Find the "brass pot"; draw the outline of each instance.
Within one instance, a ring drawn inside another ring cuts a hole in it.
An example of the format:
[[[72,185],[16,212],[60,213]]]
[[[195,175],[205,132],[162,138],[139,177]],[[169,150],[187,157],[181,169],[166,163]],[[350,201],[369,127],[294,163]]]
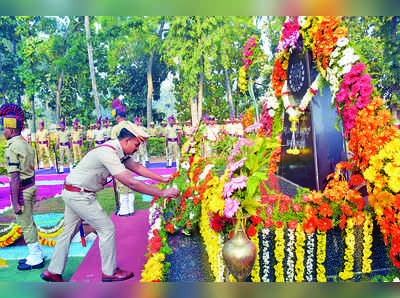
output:
[[[257,249],[254,243],[248,239],[247,235],[244,228],[244,218],[233,218],[234,229],[234,233],[232,238],[224,244],[223,251],[223,257],[226,264],[230,273],[239,281],[245,281],[250,274],[255,262],[257,251]]]

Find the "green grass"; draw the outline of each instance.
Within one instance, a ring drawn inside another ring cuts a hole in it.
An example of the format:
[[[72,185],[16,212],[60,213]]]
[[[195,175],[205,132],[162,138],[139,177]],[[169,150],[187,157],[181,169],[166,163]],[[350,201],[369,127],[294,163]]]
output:
[[[0,281],[4,282],[5,281],[12,281],[35,282],[45,282],[40,277],[40,273],[49,265],[49,260],[46,260],[45,268],[41,269],[37,269],[26,271],[19,271],[17,268],[17,264],[18,260],[7,260],[8,267],[0,268]],[[66,266],[63,276],[64,280],[69,280],[75,272],[81,263],[84,257],[69,257]]]

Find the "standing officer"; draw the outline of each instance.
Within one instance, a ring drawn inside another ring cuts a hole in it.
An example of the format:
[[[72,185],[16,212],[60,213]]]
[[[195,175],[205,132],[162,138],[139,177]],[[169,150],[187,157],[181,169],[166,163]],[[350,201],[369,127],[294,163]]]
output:
[[[95,144],[95,146],[103,144],[106,140],[105,136],[105,132],[102,128],[101,115],[100,117],[96,122],[96,128],[93,133],[93,137],[92,140],[90,148],[91,147],[92,148],[94,142]]]
[[[108,118],[107,116],[104,120],[104,126],[103,130],[104,128],[105,140],[107,141],[111,140],[111,133],[112,129]]]
[[[24,127],[22,131],[21,132],[21,137],[30,145],[32,144],[32,140],[31,133],[30,129],[27,126],[25,121],[24,126]]]
[[[113,223],[96,199],[96,192],[101,191],[104,187],[107,177],[111,175],[130,188],[138,192],[154,196],[168,198],[175,198],[179,193],[179,189],[171,188],[164,190],[151,186],[133,178],[132,172],[145,177],[164,183],[169,183],[169,178],[163,177],[133,161],[130,155],[138,149],[140,145],[148,136],[138,127],[128,121],[121,129],[118,138],[95,148],[88,153],[71,172],[66,178],[62,197],[65,203],[64,224],[64,229],[58,237],[49,267],[41,275],[43,280],[57,282],[63,282],[62,275],[64,271],[70,244],[73,237],[79,230],[80,225],[83,219],[96,230],[98,235],[102,268],[102,282],[120,281],[132,278],[134,274],[119,268],[116,263],[115,228]]]
[[[185,122],[185,126],[183,128],[183,134],[185,138],[187,138],[191,137],[192,133],[192,127],[191,122],[192,121],[188,120]]]
[[[66,129],[64,120],[63,120],[61,121],[60,122],[60,129],[57,133],[56,142],[56,148],[59,147],[60,165],[60,173],[64,173],[64,165],[66,168],[69,164],[70,169],[72,169],[71,158],[71,152],[70,154],[71,148],[72,148],[70,139],[71,137],[70,133]],[[65,156],[66,155],[67,160],[65,163]]]
[[[40,127],[39,131],[36,132],[36,144],[39,149],[39,154],[40,166],[38,167],[43,168],[44,166],[44,155],[45,153],[49,161],[50,167],[53,168],[53,164],[52,159],[51,159],[49,150],[50,144],[50,136],[48,130],[44,128],[44,122],[42,119],[39,123],[39,127]]]
[[[176,160],[176,165],[177,169],[179,167],[180,149],[180,140],[177,129],[175,125],[175,118],[173,115],[168,118],[169,124],[169,125],[165,130],[165,138],[167,150],[167,167],[172,167],[172,160]]]
[[[81,132],[79,128],[79,124],[78,119],[75,119],[74,123],[73,124],[73,131],[72,129],[71,134],[73,153],[73,162],[74,166],[76,165],[79,160],[80,162],[81,156],[81,149],[83,141]]]
[[[122,183],[117,180],[113,180],[115,181],[119,199],[119,208],[116,214],[119,216],[129,216],[134,214],[134,192],[130,188],[126,186]],[[119,135],[122,128],[129,121],[126,121],[126,112],[125,108],[122,104],[119,99],[115,99],[111,104],[112,114],[116,118],[117,124],[112,128],[111,137],[113,139],[117,139],[118,135]]]
[[[34,150],[28,143],[23,140],[20,134],[24,126],[24,114],[22,110],[19,106],[12,104],[3,104],[0,108],[0,116],[4,131],[4,135],[7,140],[5,151],[5,155],[10,182],[10,193],[11,203],[16,217],[16,221],[20,226],[29,250],[29,255],[25,258],[18,261],[18,270],[29,270],[43,268],[44,264],[43,255],[38,237],[37,228],[34,222],[32,213],[34,204],[36,202],[37,188],[35,184],[34,169]]]
[[[146,166],[147,161],[148,162],[147,143],[147,138],[141,145],[139,148],[138,154],[139,156],[139,162],[144,166]],[[138,118],[138,122],[137,124],[147,135],[147,129],[143,127],[143,122],[142,118]]]

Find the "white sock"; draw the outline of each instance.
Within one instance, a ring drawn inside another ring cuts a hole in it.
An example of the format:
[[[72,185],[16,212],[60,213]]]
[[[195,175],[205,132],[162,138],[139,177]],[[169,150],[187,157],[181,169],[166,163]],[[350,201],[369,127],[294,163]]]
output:
[[[130,193],[128,194],[129,196],[129,204],[128,202],[129,213],[134,213],[134,200],[135,198],[134,193]]]
[[[60,166],[60,172],[64,172],[64,167],[62,166]]]
[[[129,210],[129,194],[119,194],[120,200],[120,206],[119,210],[118,215],[125,215],[130,213]]]
[[[43,161],[41,161],[39,167],[42,168],[43,168]]]
[[[38,242],[27,244],[29,250],[29,254],[26,259],[27,259],[26,265],[27,264],[32,266],[36,265],[41,264],[39,263],[43,262],[43,253],[40,244],[39,240]]]

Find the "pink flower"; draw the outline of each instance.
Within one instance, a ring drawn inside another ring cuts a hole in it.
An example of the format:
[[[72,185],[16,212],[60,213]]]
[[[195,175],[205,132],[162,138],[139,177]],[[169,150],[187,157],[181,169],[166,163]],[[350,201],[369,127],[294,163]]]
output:
[[[347,92],[343,89],[341,89],[336,96],[336,99],[339,103],[345,101],[348,97],[348,96]]]
[[[251,65],[253,61],[251,60],[253,59],[248,59],[247,61],[249,65]]]
[[[245,64],[244,67],[244,68],[247,72],[248,68],[248,64]]]
[[[359,63],[355,65],[354,64],[351,70],[352,75],[356,76],[361,74],[365,69],[365,64],[361,63]]]
[[[239,208],[240,207],[240,203],[238,200],[229,198],[226,200],[225,201],[225,206],[224,213],[225,217],[230,218],[232,218]]]
[[[248,159],[245,157],[243,158],[237,162],[233,163],[231,163],[228,165],[228,169],[230,169],[230,174],[232,175],[237,169],[242,167],[244,164],[244,162]]]
[[[234,191],[239,190],[237,189],[242,189],[246,188],[247,184],[247,177],[243,175],[231,179],[233,180],[226,183],[225,182],[223,196],[225,198],[230,198]]]

